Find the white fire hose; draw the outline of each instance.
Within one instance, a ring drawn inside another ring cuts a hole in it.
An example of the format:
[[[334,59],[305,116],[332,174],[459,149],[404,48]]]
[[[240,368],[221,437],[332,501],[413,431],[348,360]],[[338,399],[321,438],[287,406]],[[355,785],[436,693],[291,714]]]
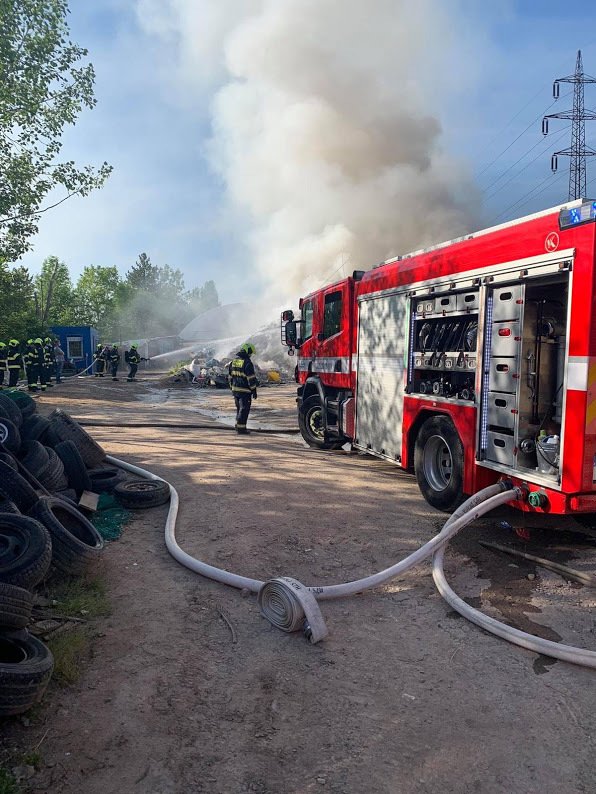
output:
[[[233,587],[257,593],[261,613],[275,626],[285,631],[295,631],[301,629],[312,643],[320,642],[328,633],[317,602],[352,595],[378,586],[404,573],[433,554],[433,579],[440,594],[455,611],[487,631],[515,644],[540,654],[596,669],[596,652],[550,641],[511,627],[471,607],[452,590],[446,581],[443,569],[444,552],[449,540],[468,524],[497,507],[522,497],[522,490],[501,482],[487,487],[465,501],[451,516],[437,535],[407,557],[392,566],[372,575],[351,582],[334,585],[305,585],[289,577],[280,577],[267,582],[242,576],[208,564],[186,553],[176,542],[175,527],[179,504],[178,493],[171,484],[149,471],[108,455],[109,462],[143,478],[166,482],[170,490],[170,506],[165,527],[165,541],[168,551],[179,563],[202,576]]]

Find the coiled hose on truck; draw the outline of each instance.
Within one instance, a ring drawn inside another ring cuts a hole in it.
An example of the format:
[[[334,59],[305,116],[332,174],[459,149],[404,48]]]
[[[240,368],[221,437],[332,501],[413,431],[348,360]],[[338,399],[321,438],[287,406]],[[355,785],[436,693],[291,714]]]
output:
[[[448,541],[466,526],[495,508],[523,497],[522,491],[505,480],[487,487],[465,501],[448,519],[440,532],[425,544],[402,560],[386,569],[355,581],[333,585],[304,585],[288,576],[266,581],[252,579],[208,564],[186,553],[176,542],[175,527],[179,504],[178,493],[171,484],[149,471],[108,455],[108,462],[146,479],[164,481],[169,485],[171,500],[165,527],[165,540],[168,551],[180,564],[201,575],[227,585],[257,593],[262,614],[275,626],[288,632],[303,628],[311,642],[317,642],[326,636],[327,631],[318,605],[319,601],[349,596],[378,586],[404,573],[433,554],[433,579],[440,594],[452,608],[464,617],[489,632],[526,649],[558,659],[596,669],[596,652],[546,640],[511,627],[471,607],[452,590],[446,580],[443,568],[444,554]]]

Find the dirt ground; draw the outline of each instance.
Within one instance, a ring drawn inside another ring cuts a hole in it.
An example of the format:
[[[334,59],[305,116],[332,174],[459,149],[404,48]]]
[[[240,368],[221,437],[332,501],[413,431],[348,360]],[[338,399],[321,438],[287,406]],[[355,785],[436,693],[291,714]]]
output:
[[[79,683],[50,697],[40,719],[25,727],[16,719],[11,727],[16,742],[39,749],[42,759],[30,791],[76,794],[189,794],[305,794],[312,791],[338,794],[595,792],[596,680],[593,671],[538,656],[487,634],[454,613],[436,593],[427,563],[374,592],[321,605],[330,636],[315,647],[300,634],[284,634],[260,617],[255,598],[199,577],[172,560],[163,543],[166,506],[136,514],[120,540],[107,546],[104,565],[113,606],[112,616],[98,620],[93,655]],[[166,387],[150,377],[138,384],[76,379],[40,399],[40,411],[60,406],[77,417],[112,426],[89,429],[110,454],[149,469],[169,480],[181,495],[178,542],[190,554],[221,567],[261,579],[288,574],[307,584],[347,581],[386,567],[429,539],[446,519],[423,502],[413,476],[364,455],[311,451],[296,436],[271,434],[240,437],[230,431],[231,397],[225,392]],[[477,545],[483,536],[587,570],[596,568],[594,541],[536,526],[528,543],[498,525],[505,519],[520,527],[519,515],[504,511],[462,532],[447,554],[447,576],[461,595],[490,614],[545,637],[594,649],[594,591]],[[294,386],[262,388],[248,426],[296,428]],[[136,422],[212,425],[206,429],[130,428]]]

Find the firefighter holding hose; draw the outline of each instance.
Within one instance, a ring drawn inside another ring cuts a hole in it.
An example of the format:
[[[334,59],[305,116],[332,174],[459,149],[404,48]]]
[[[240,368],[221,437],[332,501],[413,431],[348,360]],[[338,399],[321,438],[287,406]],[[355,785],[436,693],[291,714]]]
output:
[[[255,352],[255,347],[250,343],[244,343],[236,356],[230,363],[228,371],[230,387],[234,397],[236,408],[236,421],[235,428],[238,434],[249,434],[247,427],[247,420],[250,412],[252,399],[257,399],[257,389],[258,383],[255,373],[254,366],[250,358]]]

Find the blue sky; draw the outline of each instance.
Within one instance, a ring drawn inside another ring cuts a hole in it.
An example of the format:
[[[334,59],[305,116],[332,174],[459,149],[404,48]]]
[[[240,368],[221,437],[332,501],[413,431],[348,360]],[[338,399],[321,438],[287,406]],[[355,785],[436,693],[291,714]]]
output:
[[[212,130],[212,107],[214,92],[221,86],[220,63],[214,63],[213,72],[189,82],[179,75],[181,38],[175,35],[159,39],[140,24],[134,0],[71,0],[71,38],[88,49],[97,74],[96,86],[97,108],[83,114],[75,127],[66,131],[64,153],[82,163],[111,162],[115,172],[104,189],[84,199],[72,199],[44,216],[32,250],[22,261],[35,272],[46,255],[58,254],[76,276],[85,265],[116,265],[123,274],[143,250],[157,263],[182,269],[188,288],[214,278],[224,302],[235,301],[264,288],[257,279],[251,278],[250,220],[231,204],[225,180],[213,172],[207,153]],[[567,5],[551,1],[498,1],[483,11],[484,3],[448,0],[457,10],[453,24],[464,27],[470,46],[450,55],[448,69],[436,71],[435,100],[426,110],[439,118],[441,126],[440,146],[473,174],[483,227],[559,203],[567,198],[568,159],[559,158],[559,176],[550,176],[550,152],[569,146],[568,121],[551,122],[549,138],[543,139],[540,128],[541,116],[571,107],[571,97],[564,96],[549,110],[553,79],[573,72],[577,49],[582,48],[585,71],[596,76],[596,8],[590,4]],[[596,196],[596,160],[588,163],[589,192]],[[586,107],[596,109],[596,86],[586,88]],[[587,125],[586,141],[596,148],[596,124]],[[171,6],[186,0],[168,0]],[[427,55],[420,51],[420,65]]]

